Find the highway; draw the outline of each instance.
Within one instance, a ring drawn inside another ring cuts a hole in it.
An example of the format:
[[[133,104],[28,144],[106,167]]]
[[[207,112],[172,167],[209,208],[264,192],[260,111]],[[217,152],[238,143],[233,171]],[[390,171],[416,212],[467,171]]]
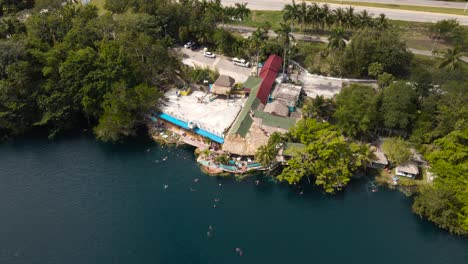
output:
[[[391,20],[397,20],[419,22],[435,22],[444,19],[457,19],[461,25],[468,25],[468,16],[445,14],[434,13],[403,10],[390,9],[371,7],[354,6],[356,12],[366,10],[375,15],[383,13]],[[252,10],[282,10],[285,5],[291,3],[291,0],[221,0],[223,5],[233,5],[236,3],[248,3],[247,7]],[[350,6],[345,4],[342,5],[338,4],[328,4],[332,10],[341,7],[345,7]],[[416,0],[416,2],[435,2],[437,1],[421,0]],[[379,0],[381,1],[394,2],[389,0]],[[375,1],[368,0],[368,2],[373,2]],[[297,1],[296,3],[301,3],[301,1]]]
[[[357,2],[377,3],[386,4],[407,5],[424,6],[439,7],[464,9],[466,3],[462,2],[450,2],[446,1],[426,0],[352,0],[350,1]],[[345,5],[346,2],[351,0],[344,0],[342,1]]]

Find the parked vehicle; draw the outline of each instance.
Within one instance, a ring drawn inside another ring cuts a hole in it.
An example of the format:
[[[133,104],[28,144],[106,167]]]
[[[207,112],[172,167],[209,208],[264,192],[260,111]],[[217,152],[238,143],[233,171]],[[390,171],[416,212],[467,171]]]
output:
[[[246,68],[250,67],[250,63],[243,59],[237,58],[233,58],[233,61],[234,65],[245,67],[248,67]]]
[[[196,43],[190,41],[188,42],[183,46],[186,48],[192,48],[195,44]]]
[[[216,58],[216,55],[213,53],[208,51],[204,51],[204,56],[210,58]]]

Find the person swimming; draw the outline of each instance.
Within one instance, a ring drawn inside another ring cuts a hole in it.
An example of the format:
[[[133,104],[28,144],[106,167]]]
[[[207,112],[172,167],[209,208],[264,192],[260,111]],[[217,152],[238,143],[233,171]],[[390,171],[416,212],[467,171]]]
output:
[[[190,191],[193,192],[197,191],[195,190],[197,189],[195,189],[191,187],[190,186]]]
[[[193,182],[197,182],[196,183],[200,180],[197,178],[193,180],[195,181]]]
[[[220,200],[220,198],[214,198],[215,203],[216,202],[219,202]]]
[[[165,190],[166,189],[169,187],[169,186],[167,184],[163,186]]]
[[[243,250],[240,248],[236,248],[235,251],[238,252],[239,256],[243,256]]]
[[[258,186],[260,182],[261,181],[257,180],[255,182],[256,186]]]

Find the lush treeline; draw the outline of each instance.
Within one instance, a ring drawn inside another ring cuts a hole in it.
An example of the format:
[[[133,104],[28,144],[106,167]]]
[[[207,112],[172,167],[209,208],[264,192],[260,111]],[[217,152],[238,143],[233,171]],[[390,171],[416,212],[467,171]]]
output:
[[[134,134],[136,126],[143,120],[145,114],[155,107],[160,94],[157,89],[170,82],[170,78],[177,66],[177,62],[169,53],[159,25],[154,17],[144,14],[98,17],[96,7],[90,6],[67,5],[63,7],[51,5],[48,9],[37,12],[31,12],[30,16],[19,20],[14,16],[2,17],[2,23],[7,25],[0,41],[0,136],[3,138],[24,133],[36,126],[46,128],[51,136],[70,129],[85,126],[92,126],[98,138],[112,141]]]
[[[91,127],[98,138],[107,141],[115,141],[135,134],[138,128],[144,121],[145,115],[156,108],[161,92],[177,80],[183,79],[190,81],[197,79],[199,74],[181,66],[177,57],[169,48],[176,42],[182,43],[187,40],[194,40],[228,54],[251,54],[246,41],[237,39],[222,29],[217,29],[217,24],[224,19],[243,19],[249,11],[244,4],[229,8],[222,8],[220,2],[192,1],[107,1],[106,7],[110,10],[99,17],[97,8],[92,5],[82,6],[74,1],[68,1],[65,6],[61,0],[39,0],[33,1],[2,1],[2,14],[0,18],[0,138],[4,139],[25,133],[35,128],[46,129],[51,137],[68,130],[84,127]]]

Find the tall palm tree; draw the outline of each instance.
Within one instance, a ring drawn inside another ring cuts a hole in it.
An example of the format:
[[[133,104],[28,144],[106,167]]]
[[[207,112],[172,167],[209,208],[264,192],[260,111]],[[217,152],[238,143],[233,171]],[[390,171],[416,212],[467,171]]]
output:
[[[321,9],[319,5],[317,3],[311,4],[313,5],[308,6],[307,15],[306,14],[307,23],[312,24],[315,28],[316,29],[318,28],[320,19],[320,13]]]
[[[346,46],[346,41],[349,39],[346,33],[346,31],[341,28],[337,27],[339,28],[333,28],[328,38],[329,43],[328,44],[328,48],[331,50],[343,50]]]
[[[449,70],[450,71],[452,71],[460,66],[459,60],[462,55],[462,53],[459,47],[456,47],[452,49],[447,49],[444,53],[443,61],[439,64],[439,68],[445,68]]]
[[[292,4],[288,4],[284,6],[283,11],[283,20],[286,22],[294,23],[298,22],[299,16],[299,9],[294,0],[292,2]]]
[[[287,61],[287,55],[292,41],[294,41],[294,37],[291,34],[292,31],[291,26],[284,23],[280,23],[280,27],[274,32],[277,34],[277,39],[283,46],[283,69],[282,74],[283,72],[283,79],[285,75],[285,69]]]
[[[261,47],[265,45],[266,41],[268,38],[268,31],[262,28],[257,28],[257,30],[253,32],[250,38],[249,39],[249,47],[254,50],[256,57],[256,74],[258,77],[258,71],[259,55]]]
[[[334,10],[333,9],[334,24],[340,27],[345,27],[346,25],[346,13],[343,8],[342,9],[341,7]]]
[[[356,24],[356,16],[354,12],[354,8],[351,6],[347,8],[346,7],[345,17],[346,25],[348,29],[350,29],[355,28]]]
[[[263,145],[258,148],[255,154],[255,160],[260,163],[264,166],[267,167],[271,165],[275,159],[275,158],[277,154],[277,150],[274,148],[270,147],[267,145]]]
[[[307,20],[308,10],[307,3],[303,2],[298,6],[298,17],[297,21],[300,25],[302,31],[304,29],[304,25],[305,25],[308,19]]]
[[[326,25],[329,25],[333,18],[331,9],[330,9],[329,5],[325,4],[321,7],[319,15],[319,24],[322,30],[323,29],[324,29]]]
[[[378,18],[375,19],[373,25],[374,23],[374,28],[378,30],[383,30],[388,28],[388,19],[385,14],[380,14]]]
[[[249,16],[251,12],[249,8],[247,8],[247,3],[235,3],[235,10],[236,18],[242,21]]]
[[[374,15],[370,13],[369,14],[367,10],[364,10],[358,14],[356,18],[357,18],[357,25],[362,28],[371,27],[373,26],[373,21],[372,16]]]

